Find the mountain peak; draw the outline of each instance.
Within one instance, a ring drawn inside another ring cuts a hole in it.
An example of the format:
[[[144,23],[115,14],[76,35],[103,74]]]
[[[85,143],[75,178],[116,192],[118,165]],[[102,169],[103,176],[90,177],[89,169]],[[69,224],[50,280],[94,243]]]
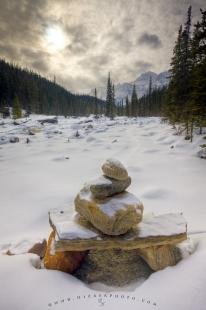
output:
[[[155,73],[151,71],[147,71],[147,72],[140,74],[134,82],[136,83],[137,82],[142,80],[146,81],[150,81],[149,80],[151,76],[152,80],[156,79],[158,75]]]
[[[152,79],[152,88],[161,88],[169,83],[169,72],[167,71],[162,72],[158,74],[151,71],[147,71],[147,72],[140,74],[137,78],[137,79],[131,82],[119,83],[115,85],[115,94],[116,100],[117,102],[122,100],[123,99],[124,100],[127,95],[131,97],[133,86],[135,84],[138,97],[139,98],[141,97],[148,92],[149,82],[150,76]],[[106,87],[102,87],[97,89],[98,97],[101,98],[105,99],[106,97]]]

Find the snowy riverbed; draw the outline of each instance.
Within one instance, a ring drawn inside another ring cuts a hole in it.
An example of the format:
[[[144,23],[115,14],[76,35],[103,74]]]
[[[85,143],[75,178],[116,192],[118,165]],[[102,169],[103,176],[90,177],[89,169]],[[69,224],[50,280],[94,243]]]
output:
[[[193,144],[184,140],[184,136],[176,136],[170,126],[161,123],[159,118],[147,118],[129,119],[121,116],[112,121],[102,118],[67,118],[59,117],[58,124],[50,124],[40,125],[37,119],[46,118],[42,116],[32,116],[29,121],[15,126],[11,120],[6,120],[0,127],[0,177],[1,202],[0,207],[0,294],[0,310],[49,309],[69,309],[69,301],[60,302],[70,296],[71,307],[78,306],[85,309],[84,294],[102,294],[100,297],[87,297],[88,307],[99,308],[102,302],[110,310],[114,305],[124,308],[130,305],[131,309],[154,309],[201,310],[205,309],[206,299],[205,293],[206,273],[206,195],[205,191],[206,161],[197,157],[197,153],[204,142],[203,136],[195,135]],[[89,288],[68,274],[47,270],[39,270],[33,267],[39,262],[36,255],[23,253],[36,241],[47,237],[50,231],[48,220],[48,211],[53,208],[69,208],[73,213],[73,199],[84,183],[98,177],[101,173],[99,167],[106,158],[117,158],[127,167],[132,183],[129,190],[140,198],[144,205],[144,212],[157,214],[175,212],[182,212],[188,223],[188,231],[197,248],[194,254],[182,261],[176,266],[155,273],[143,283],[122,289],[118,298],[109,297],[108,288],[96,285]],[[20,137],[19,143],[9,143],[9,139],[14,136]],[[18,254],[14,256],[3,255],[9,249]],[[28,130],[37,129],[35,135],[28,135]],[[97,288],[107,291],[107,297],[103,295]],[[125,294],[125,298],[120,298],[121,294]],[[76,137],[77,129],[80,136]],[[30,142],[26,143],[28,137]]]

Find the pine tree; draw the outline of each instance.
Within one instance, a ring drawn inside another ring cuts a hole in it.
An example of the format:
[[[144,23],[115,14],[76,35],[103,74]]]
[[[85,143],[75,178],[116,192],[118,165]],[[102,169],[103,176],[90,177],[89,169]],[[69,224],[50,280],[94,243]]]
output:
[[[173,55],[170,66],[171,66],[170,73],[171,74],[167,98],[167,103],[165,111],[165,113],[171,123],[174,124],[179,121],[180,121],[180,116],[182,103],[181,90],[182,67],[182,57],[181,53],[182,47],[182,24],[179,29],[178,36],[173,51]]]
[[[98,108],[97,95],[97,91],[95,87],[94,94],[95,101],[94,104],[94,114],[97,115],[98,115]]]
[[[190,106],[189,104],[191,93],[191,81],[192,63],[191,42],[191,30],[190,32],[191,24],[191,5],[188,9],[187,18],[182,36],[183,40],[182,49],[182,79],[181,86],[183,102],[184,102],[183,107],[181,114],[181,120],[185,123],[187,135],[189,134],[189,124],[191,120]]]
[[[114,83],[112,86],[112,100],[111,104],[110,117],[111,118],[113,119],[114,118],[115,110],[115,92]]]
[[[134,83],[133,88],[131,100],[131,116],[135,117],[137,116],[138,106],[138,101],[137,97],[135,84]]]
[[[149,115],[151,115],[152,101],[151,94],[152,96],[152,77],[150,76],[149,80],[148,95],[148,107]]]
[[[192,72],[192,91],[190,105],[191,112],[193,117],[191,126],[192,128],[194,123],[200,128],[200,135],[202,132],[202,127],[206,125],[206,11],[200,10],[202,15],[201,21],[196,23],[195,26],[192,42],[193,69]]]
[[[125,111],[124,102],[122,98],[121,105],[121,112],[122,110],[121,115],[124,116],[125,115]]]
[[[22,116],[21,106],[19,100],[19,99],[16,95],[13,102],[12,115],[13,113],[13,118],[16,119],[21,118]]]
[[[111,117],[111,113],[112,101],[113,100],[112,97],[112,85],[110,77],[110,73],[109,72],[107,84],[107,89],[106,104],[106,110],[105,115],[109,117]]]
[[[170,68],[171,77],[169,85],[167,100],[167,104],[166,108],[165,113],[169,120],[173,124],[180,122],[184,123],[188,134],[190,116],[189,103],[191,88],[191,76],[192,66],[191,43],[191,30],[190,32],[191,24],[191,5],[188,9],[187,20],[184,26],[184,29],[180,26],[176,43],[173,51],[173,55],[171,63],[171,70]]]
[[[126,100],[125,107],[125,113],[128,118],[130,115],[130,109],[128,96],[127,95],[125,102]]]

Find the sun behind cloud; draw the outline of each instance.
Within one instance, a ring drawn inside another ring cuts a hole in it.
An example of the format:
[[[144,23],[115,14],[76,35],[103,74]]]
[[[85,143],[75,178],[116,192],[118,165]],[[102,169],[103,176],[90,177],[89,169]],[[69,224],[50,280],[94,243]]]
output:
[[[57,52],[65,48],[65,47],[68,43],[68,41],[67,37],[61,28],[57,26],[50,26],[46,29],[45,38],[45,43],[49,52]]]

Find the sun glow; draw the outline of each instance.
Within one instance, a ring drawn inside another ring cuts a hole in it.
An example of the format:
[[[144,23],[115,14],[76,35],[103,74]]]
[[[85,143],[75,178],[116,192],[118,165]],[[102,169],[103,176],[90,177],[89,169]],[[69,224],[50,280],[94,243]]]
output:
[[[64,49],[67,43],[67,39],[64,33],[61,28],[60,28],[56,26],[52,26],[48,28],[47,27],[46,34],[46,40],[48,45],[48,49],[52,51],[58,51]]]

